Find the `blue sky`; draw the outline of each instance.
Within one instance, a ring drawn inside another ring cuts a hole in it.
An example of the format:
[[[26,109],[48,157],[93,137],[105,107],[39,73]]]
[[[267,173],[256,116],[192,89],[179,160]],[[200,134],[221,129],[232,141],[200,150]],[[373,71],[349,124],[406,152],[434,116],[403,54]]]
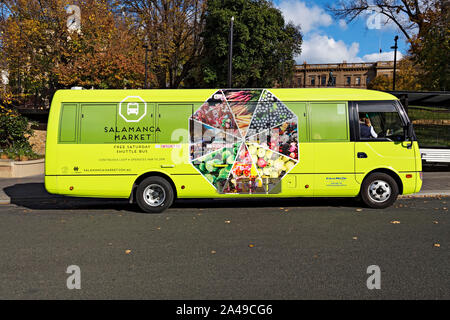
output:
[[[402,54],[407,53],[408,47],[402,34],[392,22],[386,24],[382,22],[377,24],[375,15],[369,14],[348,24],[333,17],[326,9],[326,5],[336,3],[335,1],[325,0],[274,0],[274,4],[283,12],[285,19],[301,25],[303,37],[302,55],[295,58],[298,63],[305,61],[309,63],[336,63],[344,61],[351,62],[372,62],[386,60],[393,60],[393,50],[389,48],[394,45],[395,34],[399,36],[397,57],[401,58]],[[378,53],[381,47],[382,53]]]

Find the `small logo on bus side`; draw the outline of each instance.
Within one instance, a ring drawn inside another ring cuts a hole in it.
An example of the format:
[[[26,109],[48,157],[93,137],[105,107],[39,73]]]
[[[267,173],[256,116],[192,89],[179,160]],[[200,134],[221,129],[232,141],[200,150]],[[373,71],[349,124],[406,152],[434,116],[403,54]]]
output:
[[[145,101],[141,97],[137,96],[129,96],[120,102],[119,107],[119,113],[122,118],[127,122],[139,122],[144,118],[147,113],[147,105]]]

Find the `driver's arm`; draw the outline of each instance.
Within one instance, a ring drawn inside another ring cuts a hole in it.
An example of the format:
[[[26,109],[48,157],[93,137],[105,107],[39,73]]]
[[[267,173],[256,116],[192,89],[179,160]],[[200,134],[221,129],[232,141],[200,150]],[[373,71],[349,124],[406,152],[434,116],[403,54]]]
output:
[[[374,126],[370,126],[370,131],[371,135],[373,138],[377,138],[378,136],[373,127]]]

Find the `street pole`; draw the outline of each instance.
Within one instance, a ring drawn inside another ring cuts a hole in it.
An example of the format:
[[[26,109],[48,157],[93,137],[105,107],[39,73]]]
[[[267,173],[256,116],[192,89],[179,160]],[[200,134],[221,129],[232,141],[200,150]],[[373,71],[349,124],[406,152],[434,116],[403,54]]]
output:
[[[228,87],[231,88],[232,88],[232,66],[233,46],[233,31],[234,19],[234,15],[231,19],[230,27],[229,42],[229,52],[228,71]]]
[[[393,49],[394,49],[394,61],[393,78],[393,91],[397,90],[396,89],[396,61],[397,53],[398,45],[397,47],[398,36],[395,36],[394,41],[395,41],[395,45],[390,48]]]
[[[145,48],[145,76],[144,89],[147,89],[148,87],[148,45],[143,45],[143,48]]]

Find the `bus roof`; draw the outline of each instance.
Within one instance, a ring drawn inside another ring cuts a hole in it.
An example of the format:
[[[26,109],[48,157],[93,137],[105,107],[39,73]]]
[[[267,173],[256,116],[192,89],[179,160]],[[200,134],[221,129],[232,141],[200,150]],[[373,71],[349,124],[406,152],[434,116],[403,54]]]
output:
[[[203,102],[220,89],[135,89],[119,90],[115,89],[99,90],[58,90],[55,94],[54,101],[65,102],[119,102],[128,97],[134,97],[138,96],[147,102]],[[380,91],[361,89],[339,88],[274,88],[269,90],[279,99],[284,102],[293,101],[354,101],[377,100],[399,100],[393,95]],[[257,90],[255,89],[232,89],[235,90]]]

